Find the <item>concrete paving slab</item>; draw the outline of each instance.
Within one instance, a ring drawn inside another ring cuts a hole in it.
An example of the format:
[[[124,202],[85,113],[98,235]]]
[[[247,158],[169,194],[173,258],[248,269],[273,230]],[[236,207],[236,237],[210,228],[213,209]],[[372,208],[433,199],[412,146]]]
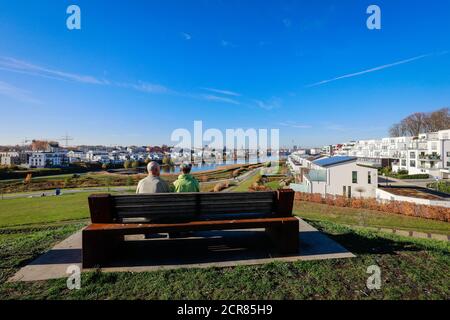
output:
[[[204,232],[197,232],[188,238],[172,239],[157,237],[146,238],[141,235],[127,237],[125,242],[121,249],[117,251],[117,258],[106,267],[102,268],[102,272],[141,272],[167,269],[190,268],[229,267],[240,265],[252,265],[263,264],[275,261],[301,261],[346,258],[356,257],[352,253],[314,228],[300,218],[299,234],[300,240],[300,249],[297,255],[285,256],[278,256],[263,229]],[[67,277],[66,271],[69,266],[74,265],[81,266],[81,232],[78,232],[60,243],[52,249],[18,271],[9,281],[34,281],[61,278]]]

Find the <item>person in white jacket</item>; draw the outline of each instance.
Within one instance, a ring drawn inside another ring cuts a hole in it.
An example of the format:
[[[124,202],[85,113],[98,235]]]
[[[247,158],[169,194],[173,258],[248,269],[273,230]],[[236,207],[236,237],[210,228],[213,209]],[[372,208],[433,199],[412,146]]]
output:
[[[140,181],[139,181],[136,192],[138,194],[166,193],[170,192],[169,184],[160,177],[160,167],[158,163],[153,161],[148,164],[147,168],[148,172],[148,176]]]

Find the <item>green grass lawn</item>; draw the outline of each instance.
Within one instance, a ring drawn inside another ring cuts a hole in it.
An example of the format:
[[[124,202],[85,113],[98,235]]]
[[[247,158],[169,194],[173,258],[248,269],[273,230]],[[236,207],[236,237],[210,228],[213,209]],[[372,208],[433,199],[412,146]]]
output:
[[[186,269],[140,273],[84,273],[82,279],[82,290],[70,292],[66,287],[66,279],[43,281],[28,283],[5,283],[6,279],[13,275],[18,269],[85,225],[88,217],[87,192],[58,197],[26,198],[0,201],[0,299],[205,299],[450,299],[450,246],[448,242],[423,239],[416,239],[356,228],[360,225],[377,226],[449,234],[449,223],[389,214],[369,210],[333,207],[319,204],[301,202],[296,204],[295,212],[355,254],[357,258],[287,263],[273,263],[257,266],[244,266],[228,268]],[[367,267],[376,264],[382,269],[382,289],[373,291],[366,288]],[[343,225],[354,225],[353,229]]]
[[[237,186],[232,189],[233,192],[248,192],[248,189],[262,176],[258,173],[253,175],[252,175],[242,182]]]
[[[372,210],[363,209],[347,208],[309,202],[304,202],[296,201],[294,209],[295,214],[303,218],[319,221],[327,221],[345,225],[351,225],[371,227],[378,227],[393,228],[397,229],[450,235],[450,223],[394,214],[390,214]]]
[[[0,200],[0,228],[23,225],[45,223],[81,219],[89,217],[89,214],[87,198],[90,193],[78,193],[76,194],[68,194],[57,197],[53,196],[33,198],[24,198]]]
[[[63,240],[73,233],[82,228],[87,223],[79,221],[78,222],[60,223],[48,225],[38,225],[22,227],[4,228],[0,228],[0,286],[21,267],[38,256],[46,251],[57,243]]]
[[[66,279],[43,281],[28,283],[4,283],[6,277],[12,275],[15,270],[52,243],[80,227],[80,225],[74,224],[12,235],[0,235],[1,260],[0,299],[206,299],[394,299],[450,299],[450,248],[447,242],[407,238],[371,231],[354,229],[327,222],[315,222],[314,225],[357,255],[357,258],[287,263],[272,263],[256,266],[243,266],[226,268],[186,269],[138,273],[108,273],[92,272],[82,274],[81,290],[69,291],[66,286]],[[366,288],[367,268],[374,264],[381,268],[381,290],[370,290]]]

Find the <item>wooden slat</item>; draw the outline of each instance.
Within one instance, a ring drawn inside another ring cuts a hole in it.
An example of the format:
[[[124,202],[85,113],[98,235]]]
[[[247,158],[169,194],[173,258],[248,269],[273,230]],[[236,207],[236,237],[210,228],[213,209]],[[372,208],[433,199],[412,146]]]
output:
[[[119,211],[124,210],[138,210],[142,211],[149,210],[147,211],[162,209],[178,209],[180,210],[193,208],[194,209],[210,208],[219,207],[238,207],[244,209],[248,207],[264,207],[269,208],[272,206],[272,202],[266,201],[260,201],[244,202],[233,201],[229,202],[200,202],[199,204],[189,203],[173,203],[169,205],[164,203],[152,204],[141,204],[119,205],[114,207]]]
[[[254,213],[267,214],[273,212],[274,206],[275,192],[247,192],[245,193],[194,193],[172,194],[163,194],[114,196],[114,200],[116,212],[119,218],[136,218],[141,217],[149,219],[158,219],[162,217],[177,217],[181,216],[190,217],[194,216],[219,214],[223,215],[240,213]]]
[[[202,201],[223,201],[232,200],[237,201],[242,200],[248,201],[264,199],[269,200],[273,200],[275,193],[273,192],[248,192],[244,193],[185,193],[179,194],[175,193],[163,194],[135,195],[115,196],[114,198],[117,205],[134,203],[171,202],[185,201],[189,202]]]
[[[281,225],[294,223],[298,225],[298,220],[294,217],[285,217],[283,218],[273,218],[251,219],[224,220],[202,221],[197,221],[181,223],[172,223],[168,224],[158,223],[147,223],[133,224],[129,223],[119,224],[92,224],[85,229],[84,232],[96,232],[100,231],[107,232],[117,232],[121,234],[136,234],[149,232],[160,233],[164,232],[187,231],[214,230],[244,229],[253,228],[261,228],[271,226]]]

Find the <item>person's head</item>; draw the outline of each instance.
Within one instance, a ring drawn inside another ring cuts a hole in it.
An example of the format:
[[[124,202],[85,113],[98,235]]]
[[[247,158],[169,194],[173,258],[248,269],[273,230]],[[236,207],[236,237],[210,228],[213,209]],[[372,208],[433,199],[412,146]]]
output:
[[[183,163],[182,165],[181,163],[180,169],[183,174],[189,174],[191,172],[191,168],[192,168],[191,164],[187,163]]]
[[[149,175],[155,176],[159,176],[160,174],[160,167],[158,163],[153,161],[147,165],[147,168]]]

